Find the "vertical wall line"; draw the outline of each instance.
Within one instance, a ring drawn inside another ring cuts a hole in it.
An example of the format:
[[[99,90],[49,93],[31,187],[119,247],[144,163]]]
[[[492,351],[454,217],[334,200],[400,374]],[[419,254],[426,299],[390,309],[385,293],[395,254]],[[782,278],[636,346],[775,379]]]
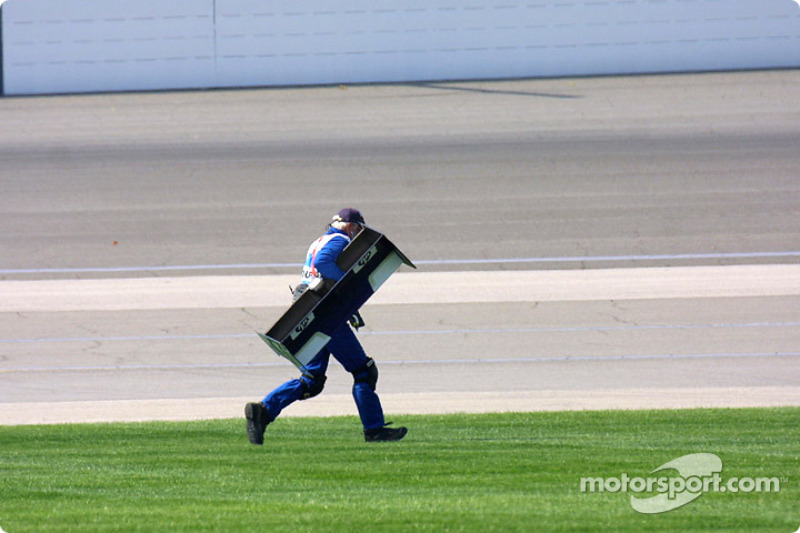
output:
[[[3,6],[0,2],[0,96],[3,96],[5,94],[4,85],[4,79],[5,59],[3,55]]]
[[[217,47],[218,43],[217,34],[217,0],[212,0],[212,10],[213,42],[213,53],[214,75],[214,84],[219,86],[218,59],[218,54]]]

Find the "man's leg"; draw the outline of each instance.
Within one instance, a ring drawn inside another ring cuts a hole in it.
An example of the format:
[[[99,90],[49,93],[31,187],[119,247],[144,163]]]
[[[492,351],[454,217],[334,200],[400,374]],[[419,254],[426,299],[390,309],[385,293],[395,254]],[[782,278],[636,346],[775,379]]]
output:
[[[383,427],[385,423],[382,407],[376,391],[377,373],[374,361],[367,356],[348,324],[344,325],[335,331],[327,347],[331,354],[353,375],[354,381],[352,392],[364,429],[370,430]]]
[[[293,380],[288,381],[271,392],[261,402],[268,410],[271,421],[278,417],[283,409],[295,401],[302,400],[318,395],[324,386],[329,358],[329,350],[322,350],[306,367],[309,372]]]
[[[306,367],[309,374],[303,374],[300,378],[288,381],[271,392],[259,403],[248,403],[245,408],[245,415],[247,422],[248,438],[254,444],[263,444],[263,435],[267,425],[273,421],[285,408],[295,401],[307,399],[318,395],[323,389],[326,378],[325,374],[328,366],[329,354],[328,350],[322,350]]]

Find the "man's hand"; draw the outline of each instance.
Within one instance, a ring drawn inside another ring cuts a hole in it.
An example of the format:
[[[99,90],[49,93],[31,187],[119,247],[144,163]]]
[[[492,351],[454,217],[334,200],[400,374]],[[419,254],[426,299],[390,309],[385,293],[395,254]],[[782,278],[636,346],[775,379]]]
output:
[[[358,332],[359,328],[364,326],[365,324],[364,320],[358,312],[354,313],[349,320],[349,324]]]

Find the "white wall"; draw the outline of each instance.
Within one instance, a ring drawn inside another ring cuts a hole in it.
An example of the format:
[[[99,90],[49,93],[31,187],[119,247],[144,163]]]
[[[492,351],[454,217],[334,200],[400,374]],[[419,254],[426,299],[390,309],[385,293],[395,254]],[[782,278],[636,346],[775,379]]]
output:
[[[5,94],[20,94],[120,90],[135,90],[206,86],[214,84],[214,37],[213,0],[11,0],[3,4],[3,57]]]
[[[12,94],[398,81],[527,77],[789,67],[800,67],[800,6],[791,0],[356,0],[290,2],[270,0],[9,0],[2,7],[3,77],[6,94]]]

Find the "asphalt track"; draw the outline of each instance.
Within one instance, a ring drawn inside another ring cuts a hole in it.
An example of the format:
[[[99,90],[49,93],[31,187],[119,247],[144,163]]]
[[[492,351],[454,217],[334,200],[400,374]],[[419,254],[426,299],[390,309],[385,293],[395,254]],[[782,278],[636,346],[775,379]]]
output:
[[[401,422],[403,413],[800,404],[800,101],[796,98],[800,70],[687,75],[15,98],[0,101],[0,424],[240,417],[243,403],[259,397],[297,371],[271,353],[252,332],[268,328],[289,304],[288,290],[307,246],[340,206],[354,205],[420,266],[394,275],[362,311],[368,325],[358,334],[380,367],[379,391],[389,417]],[[323,395],[292,406],[285,415],[355,414],[348,375],[334,364]]]

